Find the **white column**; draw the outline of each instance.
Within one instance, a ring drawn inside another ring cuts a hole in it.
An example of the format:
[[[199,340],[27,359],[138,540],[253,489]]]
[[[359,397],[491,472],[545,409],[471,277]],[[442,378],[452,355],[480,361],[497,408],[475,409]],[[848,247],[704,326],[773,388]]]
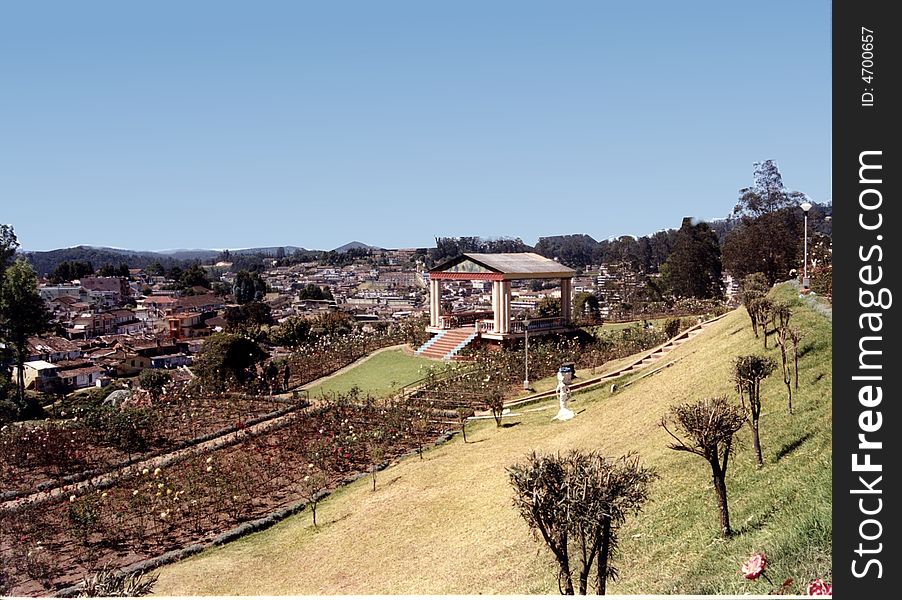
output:
[[[569,323],[571,319],[571,305],[572,301],[571,294],[571,278],[561,278],[561,310],[563,319],[565,323]]]
[[[511,283],[508,281],[502,281],[502,313],[503,317],[501,326],[502,330],[501,332],[506,334],[510,332],[511,306],[510,307],[511,297]]]
[[[493,327],[493,332],[500,332],[501,314],[501,305],[500,301],[501,295],[501,281],[492,281],[492,295]]]
[[[430,326],[434,327],[438,327],[441,302],[441,291],[440,280],[436,279],[430,279]]]

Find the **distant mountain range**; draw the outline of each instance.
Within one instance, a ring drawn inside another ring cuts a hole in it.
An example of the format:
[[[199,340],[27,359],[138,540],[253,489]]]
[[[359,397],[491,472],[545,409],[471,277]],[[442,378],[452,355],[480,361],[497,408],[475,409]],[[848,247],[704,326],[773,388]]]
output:
[[[132,268],[144,268],[158,261],[166,268],[189,262],[210,263],[222,254],[223,250],[203,249],[173,249],[156,251],[134,250],[119,248],[84,245],[74,247],[44,251],[20,251],[29,260],[37,273],[42,276],[53,272],[60,263],[67,261],[88,261],[97,269],[105,265],[118,265],[124,262]],[[258,255],[276,257],[281,249],[286,256],[301,252],[313,252],[297,246],[274,246],[253,248],[229,249],[229,254],[233,257]],[[333,250],[339,253],[358,248],[378,249],[355,240]]]
[[[332,251],[338,253],[343,253],[353,249],[354,250],[358,249],[379,250],[383,249],[378,247],[368,245],[358,241],[353,241],[338,247]]]

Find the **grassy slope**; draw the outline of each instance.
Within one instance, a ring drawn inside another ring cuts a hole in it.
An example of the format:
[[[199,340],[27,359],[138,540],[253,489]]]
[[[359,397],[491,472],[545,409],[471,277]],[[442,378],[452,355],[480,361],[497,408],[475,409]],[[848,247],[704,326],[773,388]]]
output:
[[[785,387],[777,374],[763,384],[762,442],[766,464],[760,472],[755,469],[747,429],[739,434],[743,443],[727,474],[732,524],[741,533],[728,541],[717,538],[718,519],[706,464],[695,456],[667,450],[668,437],[656,424],[670,405],[716,394],[733,393],[729,375],[733,356],[763,351],[761,341],[754,339],[745,310],[737,310],[673,352],[677,364],[610,396],[608,385],[573,396],[573,407],[580,414],[569,423],[550,422],[557,403],[545,403],[546,411],[524,413],[516,427],[496,429],[491,421],[470,425],[466,446],[460,438],[426,453],[426,460],[407,459],[378,475],[378,490],[372,493],[369,480],[358,481],[333,495],[318,509],[319,530],[313,530],[306,512],[265,531],[163,569],[155,593],[167,595],[275,594],[542,593],[556,592],[553,562],[542,545],[533,539],[511,505],[511,490],[503,469],[531,450],[552,451],[574,447],[599,448],[611,456],[634,450],[660,473],[644,511],[621,530],[620,579],[608,588],[610,593],[767,593],[769,585],[741,580],[738,565],[754,551],[767,552],[771,577],[776,582],[792,576],[800,584],[815,576],[829,576],[831,559],[831,330],[828,320],[801,306],[794,311],[793,324],[805,330],[795,416],[786,415]],[[777,349],[766,352],[779,361]]]
[[[355,386],[364,394],[368,393],[376,397],[387,395],[404,385],[424,377],[429,366],[435,365],[436,361],[416,356],[405,354],[403,350],[387,350],[373,356],[338,376],[329,378],[322,383],[309,388],[310,398],[319,398],[324,394],[345,393]]]

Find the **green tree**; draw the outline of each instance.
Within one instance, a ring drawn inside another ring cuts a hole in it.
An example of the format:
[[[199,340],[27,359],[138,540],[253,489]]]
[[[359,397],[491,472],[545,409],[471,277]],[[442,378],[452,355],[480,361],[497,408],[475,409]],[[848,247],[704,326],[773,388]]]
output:
[[[538,318],[553,317],[561,316],[561,302],[559,298],[555,298],[548,296],[541,298],[536,309]]]
[[[198,264],[193,264],[182,272],[179,278],[179,283],[184,290],[196,286],[210,288],[210,283],[205,270]]]
[[[287,318],[271,331],[270,338],[275,344],[292,348],[300,346],[309,340],[311,325],[310,321],[304,318],[296,316],[292,316]]]
[[[165,387],[172,381],[172,375],[165,371],[158,369],[145,369],[141,371],[138,379],[140,386],[149,393],[153,402],[158,402],[161,397]]]
[[[238,304],[245,304],[249,302],[262,300],[266,292],[266,285],[259,273],[244,270],[240,270],[236,275],[233,287],[233,293]]]
[[[20,258],[5,270],[0,291],[0,335],[13,349],[17,373],[16,383],[17,389],[16,402],[21,412],[27,409],[24,392],[24,364],[27,358],[27,341],[29,337],[40,334],[50,328],[51,316],[37,290],[37,278],[29,263],[24,258]]]
[[[102,266],[98,272],[99,276],[112,277],[129,277],[129,268],[128,264],[123,262],[118,265],[106,264]]]
[[[723,267],[735,277],[742,278],[751,273],[762,272],[770,285],[790,277],[790,270],[797,269],[801,261],[803,234],[803,214],[798,205],[807,198],[803,193],[785,190],[776,162],[770,160],[755,164],[754,185],[739,191],[739,200],[733,212],[735,217],[739,219],[739,225],[726,235],[723,246]]]
[[[216,333],[206,338],[200,352],[195,357],[193,370],[204,384],[216,389],[226,389],[230,387],[241,386],[247,382],[249,369],[266,358],[266,354],[256,342],[245,337],[229,333]]]
[[[689,217],[683,219],[681,227],[677,234],[673,250],[661,268],[661,272],[665,287],[676,297],[681,298],[720,299],[723,294],[721,254],[717,235],[706,222],[694,224]]]
[[[53,283],[61,283],[80,279],[86,276],[94,274],[94,268],[91,262],[87,261],[82,261],[74,260],[72,261],[64,261],[58,264],[54,270],[50,275],[49,280]]]
[[[2,286],[3,280],[3,276],[6,270],[13,262],[19,244],[14,230],[12,226],[4,224],[0,224],[0,286]]]
[[[312,321],[312,325],[311,332],[317,335],[327,337],[345,335],[353,331],[355,323],[354,319],[349,314],[339,311],[330,311],[332,312],[318,314]]]
[[[258,341],[265,336],[264,327],[274,324],[271,312],[271,308],[263,302],[252,301],[242,305],[226,308],[223,315],[231,332],[238,333]]]
[[[577,323],[581,322],[596,323],[600,318],[600,304],[597,296],[590,292],[579,292],[573,296],[573,318]]]

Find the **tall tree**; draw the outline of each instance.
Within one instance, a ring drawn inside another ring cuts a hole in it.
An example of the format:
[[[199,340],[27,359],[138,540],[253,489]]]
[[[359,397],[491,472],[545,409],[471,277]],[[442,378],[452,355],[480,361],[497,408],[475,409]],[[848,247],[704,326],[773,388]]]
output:
[[[780,171],[774,160],[769,159],[762,162],[753,164],[754,172],[754,184],[750,187],[742,188],[739,192],[739,200],[733,211],[735,215],[757,217],[785,209],[797,207],[804,200],[804,194],[795,191],[791,192],[785,189]]]
[[[266,285],[259,273],[245,270],[240,270],[236,275],[233,287],[233,292],[237,303],[241,304],[245,304],[249,302],[262,300],[266,292]]]
[[[683,218],[680,230],[677,234],[673,250],[661,268],[662,275],[666,287],[677,297],[691,297],[704,299],[721,298],[723,293],[721,253],[716,233],[705,222],[693,223],[692,218]]]
[[[42,333],[50,327],[51,315],[37,290],[37,278],[30,264],[24,258],[20,258],[5,270],[0,291],[0,334],[13,348],[17,373],[16,385],[17,389],[16,401],[21,412],[27,408],[24,393],[24,366],[27,356],[27,341],[29,337]]]
[[[735,277],[742,278],[751,273],[762,272],[770,285],[790,277],[790,271],[799,267],[803,238],[803,214],[799,206],[807,197],[801,192],[787,191],[783,185],[782,178],[775,162],[770,160],[755,164],[754,185],[739,191],[739,200],[734,210],[734,215],[741,223],[725,236],[723,250],[724,267]]]
[[[3,276],[6,270],[12,263],[17,249],[19,245],[15,232],[12,226],[4,224],[0,224],[0,286],[2,286]]]

